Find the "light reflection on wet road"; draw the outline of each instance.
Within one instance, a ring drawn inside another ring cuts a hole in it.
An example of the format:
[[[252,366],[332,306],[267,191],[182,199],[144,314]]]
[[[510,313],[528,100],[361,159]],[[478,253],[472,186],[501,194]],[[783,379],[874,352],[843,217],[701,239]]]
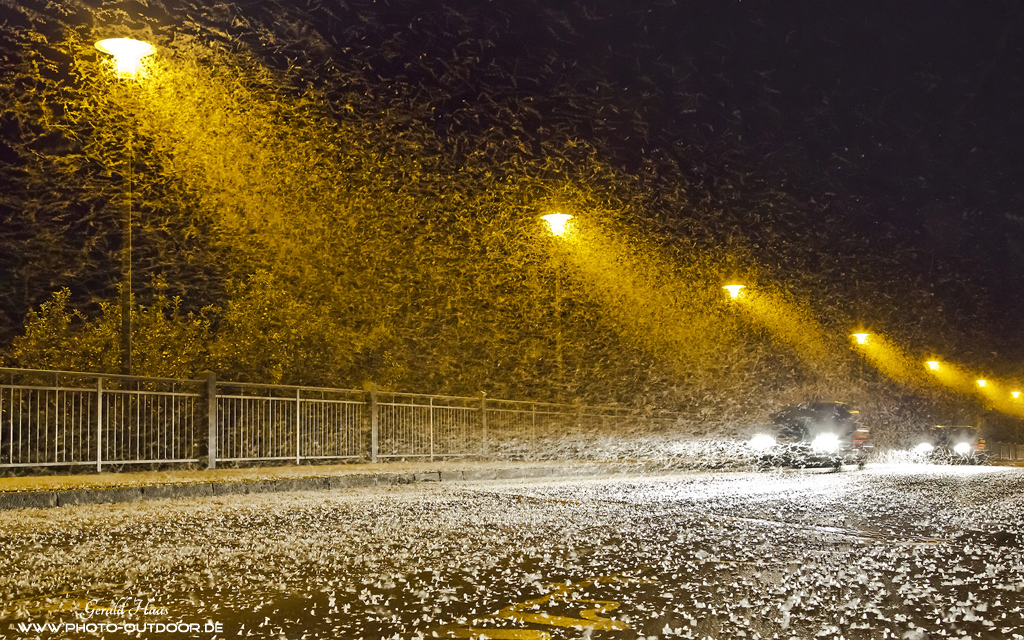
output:
[[[223,632],[143,633],[142,637],[528,638],[848,638],[1024,638],[1021,591],[1024,587],[1024,470],[959,467],[871,467],[859,472],[696,473],[639,478],[550,480],[419,485],[328,493],[269,494],[6,513],[0,529],[0,632],[7,637],[138,637],[124,631],[124,624],[222,624]],[[120,624],[116,632],[37,633],[17,625],[49,622]],[[151,611],[112,608],[119,598],[151,603]],[[85,609],[110,608],[84,621]]]

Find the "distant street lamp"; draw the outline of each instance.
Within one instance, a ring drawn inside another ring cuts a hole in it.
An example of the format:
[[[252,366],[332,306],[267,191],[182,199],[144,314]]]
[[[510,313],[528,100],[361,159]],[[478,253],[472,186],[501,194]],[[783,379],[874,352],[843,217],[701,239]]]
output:
[[[122,268],[123,284],[121,294],[121,331],[120,341],[121,363],[121,373],[128,375],[132,374],[131,343],[132,250],[132,151],[130,132],[127,142],[127,209],[125,221],[122,255]],[[131,79],[135,77],[141,65],[142,59],[155,53],[156,49],[152,44],[129,38],[111,38],[97,41],[94,46],[103,53],[113,56],[118,77]]]
[[[739,284],[731,284],[723,286],[724,290],[728,291],[729,295],[731,299],[736,299],[739,297],[741,290],[745,288],[745,285]]]
[[[926,364],[930,370],[935,371],[939,370],[940,368],[940,363],[937,361],[931,360],[933,361],[927,361]]]
[[[977,385],[982,388],[986,387],[988,383],[988,381],[984,379],[980,379],[976,380]]]
[[[856,341],[857,344],[868,344],[868,339],[870,335],[869,333],[859,332],[861,333],[855,333],[851,335]]]
[[[556,271],[555,277],[554,306],[555,316],[557,325],[556,330],[556,366],[558,371],[559,387],[558,391],[560,395],[564,384],[564,371],[562,349],[562,322],[561,313],[560,272]],[[562,237],[566,232],[566,225],[573,216],[561,213],[552,213],[540,217],[547,223],[550,232],[557,237]]]
[[[1013,391],[1012,390],[1011,395],[1014,399],[1019,399],[1021,395],[1021,391]]]
[[[556,236],[561,236],[565,234],[566,230],[566,224],[573,216],[561,213],[554,213],[541,216],[541,217],[549,226],[551,233]]]

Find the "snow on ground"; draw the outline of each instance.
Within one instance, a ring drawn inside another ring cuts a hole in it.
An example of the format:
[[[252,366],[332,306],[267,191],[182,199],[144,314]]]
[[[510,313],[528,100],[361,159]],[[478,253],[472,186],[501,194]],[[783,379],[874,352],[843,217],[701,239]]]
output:
[[[93,599],[103,605],[123,596],[152,601],[169,612],[146,620],[220,621],[224,636],[378,638],[447,637],[534,638],[1024,638],[1021,590],[1024,586],[1024,472],[1011,468],[872,466],[862,472],[693,473],[639,478],[463,483],[403,486],[327,493],[270,494],[7,512],[0,528],[0,631],[21,621],[75,621]],[[10,628],[7,637],[54,637]]]

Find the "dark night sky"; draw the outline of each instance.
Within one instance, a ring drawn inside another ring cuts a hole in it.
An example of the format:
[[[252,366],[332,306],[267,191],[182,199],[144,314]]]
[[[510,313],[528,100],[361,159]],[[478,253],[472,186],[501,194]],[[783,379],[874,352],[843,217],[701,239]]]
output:
[[[569,121],[581,136],[603,140],[624,166],[636,166],[646,154],[663,151],[688,164],[693,139],[738,149],[751,172],[782,172],[792,188],[823,198],[838,192],[863,212],[846,220],[852,233],[871,234],[892,225],[920,250],[948,261],[959,275],[993,293],[992,322],[1002,325],[1022,311],[1024,276],[1024,196],[1018,185],[1024,170],[1024,5],[1016,2],[935,1],[854,3],[657,0],[650,2],[568,2],[538,3],[420,2],[312,3],[295,11],[296,44],[278,49],[281,59],[308,56],[310,66],[370,63],[381,82],[369,90],[386,91],[405,84],[417,95],[437,95],[438,127],[471,128],[465,115],[499,95],[534,103],[542,120]],[[269,26],[281,18],[276,4],[238,2],[239,12]],[[237,36],[266,52],[266,38],[250,27],[236,28]],[[574,114],[558,104],[564,95],[584,103]],[[324,48],[308,47],[309,29],[318,31]]]
[[[540,138],[555,125],[596,143],[627,171],[640,167],[647,156],[664,155],[689,168],[695,182],[711,185],[724,156],[752,175],[781,181],[785,188],[813,202],[843,201],[843,231],[868,239],[894,235],[921,255],[922,278],[936,263],[957,282],[937,292],[955,309],[958,287],[982,293],[957,314],[987,335],[984,348],[1019,361],[1024,355],[1020,315],[1024,309],[1024,195],[1018,185],[1024,173],[1024,3],[1010,1],[794,2],[648,0],[644,2],[485,2],[471,1],[237,2],[225,4],[179,1],[138,3],[89,1],[71,4],[19,3],[36,11],[36,24],[148,28],[166,43],[185,32],[247,48],[278,65],[298,63],[304,80],[340,97],[347,91],[414,97],[433,106],[437,129],[470,131],[496,102],[525,105],[535,112],[534,135]],[[327,78],[356,70],[366,84],[338,87]],[[4,16],[23,16],[8,3]]]

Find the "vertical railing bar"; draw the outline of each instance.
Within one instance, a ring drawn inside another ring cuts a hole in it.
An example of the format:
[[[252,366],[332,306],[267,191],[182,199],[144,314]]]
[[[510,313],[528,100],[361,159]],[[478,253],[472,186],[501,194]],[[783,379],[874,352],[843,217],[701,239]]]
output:
[[[44,407],[44,424],[41,434],[41,439],[44,443],[44,461],[50,461],[48,445],[49,445],[49,439],[47,434],[49,423],[49,393],[44,391],[44,396],[46,399]],[[53,462],[57,462],[56,455],[56,443],[55,448]]]
[[[296,395],[295,430],[295,454],[296,466],[301,463],[300,453],[301,454],[300,446],[301,438],[301,389],[296,389]]]
[[[168,457],[170,459],[178,459],[184,456],[178,455],[179,447],[177,446],[178,440],[176,425],[176,420],[179,409],[179,402],[175,396],[171,396],[168,403],[171,407],[170,412],[170,435]],[[168,421],[165,418],[165,423]]]
[[[80,394],[75,390],[70,396],[70,401],[66,406],[70,411],[70,419],[66,418],[67,428],[64,443],[66,452],[63,461],[68,462],[68,452],[70,452],[71,460],[74,461],[78,459],[75,454],[76,430],[77,419],[81,414],[80,407],[78,412],[75,409],[75,403],[80,399]]]
[[[371,439],[371,463],[376,463],[378,458],[379,418],[379,412],[377,390],[375,383],[371,383],[370,390],[370,407]]]
[[[141,435],[142,431],[141,412],[141,407],[143,396],[137,393],[139,386],[138,380],[135,382],[136,390],[135,395],[134,393],[136,414],[135,419],[136,441],[136,460],[142,460],[142,446]]]
[[[207,469],[215,469],[219,452],[218,430],[219,422],[219,406],[217,394],[217,378],[215,372],[207,372],[206,376],[205,393],[207,404],[206,410],[207,420]]]
[[[480,391],[480,399],[481,407],[480,412],[482,425],[482,453],[485,458],[489,454],[488,432],[487,399],[486,392]]]
[[[18,432],[19,436],[18,441],[18,456],[19,462],[23,460],[22,455],[22,444],[23,440],[22,435],[22,426],[24,409],[23,406],[23,393],[20,388],[18,391],[19,398],[18,405]],[[13,423],[12,425],[12,435],[13,433]],[[13,388],[12,390],[12,398],[13,396]],[[13,434],[12,439],[13,441]]]
[[[31,441],[32,431],[31,425],[32,413],[32,398],[36,395],[29,390],[29,397],[27,409],[28,416],[27,416],[29,424],[27,426],[28,436],[27,434],[28,443],[26,461],[31,463],[32,453]]]
[[[8,420],[10,437],[9,435],[10,445],[8,450],[9,456],[9,460],[8,464],[13,464],[13,384],[14,382],[12,373],[10,377],[11,382],[10,397],[10,403],[12,407],[9,411]],[[3,423],[3,392],[0,388],[0,445],[2,445]]]
[[[433,397],[431,397],[429,403],[429,410],[430,456],[430,461],[434,462],[434,412]]]
[[[102,416],[103,388],[103,377],[97,377],[97,408],[96,415],[97,419],[96,424],[97,443],[96,456],[96,465],[97,473],[101,472],[102,466],[102,432],[103,420]]]

